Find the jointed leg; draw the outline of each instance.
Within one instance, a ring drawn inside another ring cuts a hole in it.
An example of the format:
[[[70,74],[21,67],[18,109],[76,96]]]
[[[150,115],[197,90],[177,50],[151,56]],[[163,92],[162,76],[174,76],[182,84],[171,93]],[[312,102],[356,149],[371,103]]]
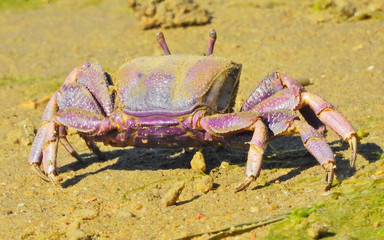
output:
[[[335,173],[334,171],[336,166],[333,153],[331,149],[327,143],[324,137],[316,130],[306,122],[302,122],[298,120],[293,121],[293,125],[300,134],[302,141],[304,145],[307,149],[316,159],[327,172],[327,185],[325,190],[329,190],[332,184]]]
[[[88,138],[84,137],[82,138],[84,139],[87,146],[99,159],[103,160],[107,159],[105,157],[97,146],[94,141]]]
[[[357,143],[357,137],[356,133],[354,129],[347,119],[330,104],[320,97],[314,94],[307,92],[302,92],[302,100],[303,104],[309,105],[319,118],[321,122],[328,126],[332,129],[341,137],[347,142],[349,143],[352,153],[350,163],[351,167],[354,167],[356,159]]]
[[[65,149],[75,158],[76,158],[76,160],[80,162],[84,162],[84,161],[81,157],[72,146],[68,141],[66,137],[67,133],[66,128],[65,126],[59,126],[59,138],[60,142]]]
[[[41,125],[35,137],[29,157],[29,163],[33,171],[37,173],[43,180],[48,181],[52,181],[56,170],[56,161],[57,147],[58,137],[57,133],[58,129],[52,119],[57,112],[57,101],[56,103],[57,92],[52,95],[52,96],[47,105],[43,114]],[[45,175],[40,168],[40,166],[43,162],[43,166]]]
[[[58,138],[57,133],[58,129],[54,122],[44,122],[42,127],[40,128],[32,147],[31,153],[29,157],[29,162],[32,169],[35,172],[45,181],[54,181],[55,174],[57,176],[56,162],[57,152]],[[40,168],[41,163],[43,164],[44,174]]]
[[[247,162],[246,169],[246,177],[242,184],[237,187],[236,191],[241,191],[248,187],[260,174],[262,165],[263,154],[264,154],[266,148],[267,134],[268,129],[261,119],[259,119],[253,125],[255,129],[251,140],[249,143],[250,145]]]
[[[304,118],[306,122],[314,128],[320,133],[324,136],[325,136],[326,132],[326,126],[322,123],[318,117],[310,107],[309,105],[305,106],[300,109],[299,110],[301,114]]]
[[[41,125],[34,140],[29,158],[29,163],[33,170],[43,179],[47,181],[53,181],[57,171],[56,160],[57,154],[58,140],[66,148],[69,153],[79,161],[81,161],[81,157],[73,148],[66,138],[66,127],[71,127],[82,132],[92,133],[93,132],[102,134],[114,127],[108,119],[102,114],[110,108],[111,104],[107,105],[108,107],[101,109],[91,93],[87,91],[85,87],[79,83],[75,82],[79,74],[78,67],[69,75],[64,85],[57,91],[53,94],[47,105],[42,118]],[[103,155],[93,142],[88,141],[87,144],[99,157]],[[82,101],[72,101],[73,96],[79,96]],[[101,93],[99,97],[103,98],[106,95]],[[82,80],[88,84],[84,75]],[[58,112],[59,104],[62,109]],[[72,121],[75,117],[78,121]],[[88,68],[94,67],[98,67],[93,65]],[[39,167],[43,165],[43,170]],[[70,125],[75,124],[75,126]]]
[[[249,143],[245,143],[240,140],[238,143],[230,140],[227,143],[237,145],[249,145],[249,149],[246,170],[246,178],[237,189],[237,191],[245,190],[260,174],[263,156],[266,148],[266,142],[268,138],[268,128],[263,121],[262,118],[271,120],[269,123],[269,128],[274,130],[277,132],[284,132],[291,122],[298,117],[296,115],[292,115],[293,111],[279,111],[261,114],[253,111],[224,114],[220,114],[204,117],[200,119],[197,125],[199,125],[210,134],[214,136],[225,136],[232,133],[247,131],[253,132],[253,135]]]

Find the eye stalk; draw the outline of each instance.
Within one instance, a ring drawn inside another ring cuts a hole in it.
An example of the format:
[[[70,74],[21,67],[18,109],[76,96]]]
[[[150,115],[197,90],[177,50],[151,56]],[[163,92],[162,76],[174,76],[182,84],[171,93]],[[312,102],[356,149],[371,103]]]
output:
[[[206,56],[209,56],[213,54],[214,46],[217,38],[217,34],[215,30],[213,29],[212,28],[209,32],[208,45]],[[156,34],[157,41],[158,43],[161,47],[162,48],[165,55],[171,55],[171,53],[167,45],[164,35],[161,31],[158,31]]]
[[[171,52],[170,52],[166,42],[165,39],[164,34],[160,31],[159,31],[156,33],[157,41],[163,50],[165,55],[171,55]]]
[[[212,28],[209,32],[209,39],[208,48],[206,56],[210,56],[213,52],[214,47],[216,39],[217,39],[217,34],[215,30],[213,29]]]

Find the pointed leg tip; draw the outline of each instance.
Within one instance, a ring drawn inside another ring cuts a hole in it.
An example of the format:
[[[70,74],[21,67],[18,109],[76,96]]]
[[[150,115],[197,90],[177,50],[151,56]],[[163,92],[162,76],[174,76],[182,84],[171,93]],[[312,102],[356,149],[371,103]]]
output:
[[[59,184],[62,180],[62,178],[57,176],[57,175],[56,173],[52,173],[48,175],[48,178],[51,180],[49,181],[55,184]]]
[[[347,141],[349,145],[352,152],[351,154],[350,167],[352,168],[356,167],[355,166],[357,151],[357,138],[356,134],[353,134]]]
[[[249,176],[247,177],[246,177],[244,181],[237,187],[235,191],[236,193],[244,190],[254,181],[255,181],[256,178],[253,176]]]
[[[332,187],[332,182],[331,184],[327,184],[324,190],[325,191],[329,191]]]
[[[326,178],[327,184],[325,188],[325,191],[329,191],[332,188],[333,180],[334,179],[336,166],[334,162],[329,162],[325,164],[324,163],[323,167],[326,171]]]
[[[34,163],[30,165],[31,169],[43,180],[49,182],[52,180],[41,171],[43,170],[41,170],[39,165],[35,163]]]

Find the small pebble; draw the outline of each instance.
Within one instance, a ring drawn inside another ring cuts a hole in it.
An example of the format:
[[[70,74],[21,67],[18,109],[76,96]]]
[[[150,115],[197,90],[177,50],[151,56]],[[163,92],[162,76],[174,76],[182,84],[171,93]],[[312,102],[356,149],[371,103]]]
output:
[[[298,79],[294,79],[303,86],[313,85],[311,84],[313,84],[313,80],[312,80],[308,78],[296,78]]]
[[[91,239],[84,231],[80,229],[80,224],[81,226],[82,220],[80,219],[76,219],[70,224],[69,225],[66,232],[67,239],[74,240],[86,240]]]
[[[321,235],[326,233],[328,230],[328,228],[326,226],[317,224],[318,223],[314,223],[307,231],[309,236],[313,239],[318,239]]]
[[[376,66],[372,65],[368,67],[367,68],[368,71],[372,71],[375,67]]]
[[[275,210],[279,208],[280,207],[276,204],[272,204],[269,208],[271,210]]]
[[[224,168],[224,169],[229,167],[230,165],[231,164],[225,161],[224,161],[222,162],[221,163],[220,168]]]
[[[13,214],[13,211],[11,210],[5,210],[1,213],[3,213],[3,215],[9,215]]]
[[[87,203],[92,202],[98,200],[98,198],[94,197],[93,198],[87,199],[86,199],[83,201]]]
[[[195,190],[199,192],[206,193],[210,191],[212,189],[213,185],[213,180],[212,176],[208,175],[206,175],[201,178],[197,180],[194,186]]]
[[[206,167],[205,160],[203,154],[199,151],[197,152],[196,152],[192,159],[190,163],[192,168],[195,172],[200,173],[200,174],[205,172],[206,171]]]
[[[141,210],[143,207],[143,205],[141,204],[137,204],[136,206],[136,210]]]
[[[183,181],[181,182],[179,182],[167,192],[161,200],[161,204],[166,207],[174,205],[178,199],[181,193],[185,186],[185,182]]]
[[[256,213],[260,211],[259,207],[255,206],[256,207],[251,207],[250,210],[251,213]]]
[[[197,220],[199,220],[205,216],[206,215],[202,213],[198,213],[198,215],[196,217]]]
[[[358,129],[356,132],[358,138],[361,139],[368,136],[370,134],[363,129]]]

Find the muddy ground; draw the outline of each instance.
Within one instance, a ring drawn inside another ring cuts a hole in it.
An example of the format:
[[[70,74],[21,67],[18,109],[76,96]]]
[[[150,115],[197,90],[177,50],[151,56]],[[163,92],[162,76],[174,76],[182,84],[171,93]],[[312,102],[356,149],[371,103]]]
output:
[[[339,180],[329,192],[324,191],[324,172],[312,156],[305,151],[298,137],[282,138],[271,142],[265,157],[261,177],[245,191],[235,193],[236,186],[243,180],[247,151],[224,147],[203,149],[208,170],[213,178],[213,188],[207,194],[200,191],[205,178],[191,170],[190,161],[196,149],[116,149],[99,145],[108,160],[102,161],[93,156],[78,136],[71,134],[69,140],[85,160],[83,164],[77,162],[60,145],[58,153],[58,162],[61,180],[57,185],[45,182],[29,169],[27,160],[35,130],[38,126],[46,103],[35,105],[28,103],[52,95],[72,69],[88,60],[97,61],[113,76],[120,65],[128,58],[162,54],[155,40],[156,29],[143,31],[139,28],[133,12],[124,0],[102,1],[36,1],[40,4],[0,4],[0,138],[0,239],[170,239],[175,238],[194,239],[384,239],[384,139],[384,36],[383,5],[378,1],[316,1],[243,0],[233,1],[197,1],[200,6],[209,10],[213,17],[208,25],[163,29],[172,53],[204,54],[206,47],[208,30],[213,27],[218,31],[218,39],[215,54],[244,64],[236,105],[237,110],[265,75],[274,71],[281,71],[295,78],[309,78],[315,83],[306,89],[323,97],[336,106],[351,122],[361,135],[355,171],[350,171],[348,164],[349,155],[348,146],[342,143],[337,135],[330,131],[327,138],[336,156]],[[161,201],[168,191],[179,182],[185,182],[185,187],[175,205],[166,208]],[[230,167],[220,168],[222,161],[230,163]],[[211,231],[217,231],[211,234],[193,235]],[[235,227],[244,223],[253,223],[245,226]],[[264,223],[267,218],[276,221]]]

